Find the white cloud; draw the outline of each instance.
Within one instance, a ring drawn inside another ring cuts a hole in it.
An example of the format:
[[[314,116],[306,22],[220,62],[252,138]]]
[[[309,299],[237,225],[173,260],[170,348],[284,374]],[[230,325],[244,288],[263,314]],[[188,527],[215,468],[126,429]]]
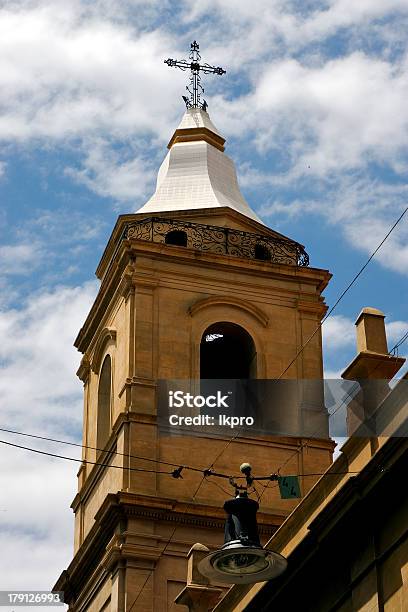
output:
[[[106,11],[85,12],[86,3],[51,3],[41,2],[20,7],[6,6],[0,12],[0,100],[4,109],[0,121],[0,139],[23,141],[34,138],[58,139],[79,136],[101,130],[121,136],[138,133],[167,134],[166,120],[175,104],[166,103],[166,113],[163,108],[162,90],[166,89],[175,92],[176,84],[163,62],[166,52],[172,46],[168,35],[157,32],[136,32],[128,25],[109,20]]]
[[[6,310],[0,313],[0,427],[64,439],[75,439],[82,425],[82,386],[75,376],[80,354],[71,346],[95,295],[96,283],[92,282],[80,287],[60,287],[53,291],[30,295],[21,310]],[[0,570],[3,588],[51,589],[60,571],[69,563],[72,554],[73,528],[73,516],[69,506],[76,492],[76,473],[79,465],[35,454],[0,444],[0,489],[7,492],[0,505],[0,527],[2,534],[2,554],[0,558]],[[79,458],[80,449],[48,443],[0,432],[0,439],[26,446]],[[22,555],[21,550],[29,550],[30,554]]]
[[[219,100],[223,125],[237,136],[251,137],[260,151],[265,152],[273,150],[287,159],[287,183],[302,176],[324,177],[328,175],[339,175],[342,171],[363,168],[374,160],[381,164],[385,161],[398,169],[407,153],[408,125],[408,112],[405,102],[408,92],[407,62],[391,63],[378,58],[372,58],[360,52],[355,52],[347,56],[319,62],[315,65],[306,65],[295,59],[280,59],[265,65],[252,92],[229,103]]]
[[[70,505],[75,494],[77,464],[36,456],[29,452],[0,446],[1,459],[0,476],[2,491],[7,491],[7,495],[3,495],[0,507],[0,527],[2,543],[2,554],[0,558],[0,569],[3,589],[50,590],[58,577],[60,571],[66,567],[72,555],[73,531],[73,515]],[[17,443],[35,446],[20,439]],[[3,440],[6,434],[0,434]],[[76,454],[70,451],[71,457]],[[29,554],[21,553],[29,550]]]
[[[283,54],[298,52],[315,43],[322,43],[338,33],[347,33],[348,38],[355,36],[354,44],[361,48],[368,32],[375,30],[377,39],[388,45],[405,40],[404,31],[404,19],[408,13],[408,6],[405,0],[364,0],[357,2],[350,0],[332,0],[328,2],[311,1],[305,2],[274,0],[254,0],[250,3],[241,0],[233,3],[233,10],[231,0],[202,0],[198,3],[187,3],[182,14],[184,22],[198,29],[200,36],[210,47],[212,57],[224,57],[229,66],[240,71],[250,68],[256,73],[258,63],[272,54],[277,58]],[[214,40],[213,32],[206,27],[206,19],[209,15],[217,25],[218,37]],[[391,19],[393,27],[390,32],[386,21]],[[319,53],[314,47],[311,54]]]
[[[46,430],[64,434],[64,427],[70,426],[70,430],[80,427],[82,422],[81,407],[82,386],[74,375],[79,361],[79,355],[72,345],[95,295],[96,283],[90,282],[81,287],[60,287],[52,291],[29,296],[25,305],[19,310],[6,310],[0,313],[0,363],[2,367],[2,375],[0,386],[1,421],[16,428]]]
[[[299,217],[307,213],[321,216],[328,225],[337,226],[343,237],[357,250],[369,255],[377,248],[408,205],[408,186],[399,180],[394,183],[388,183],[379,179],[366,176],[364,172],[359,172],[355,175],[341,174],[321,182],[313,199],[294,198],[288,203],[279,199],[264,203],[258,212],[267,219]],[[376,254],[375,259],[380,265],[405,275],[408,273],[408,227],[407,223],[408,213],[406,213]],[[267,184],[267,177],[250,170],[244,180],[250,185],[256,185],[257,181]],[[297,185],[300,193],[306,184],[301,180]],[[275,180],[271,176],[268,181],[273,184]],[[313,185],[307,183],[308,187],[313,189]],[[365,262],[362,258],[361,265]]]
[[[86,185],[89,189],[102,196],[109,196],[120,201],[132,201],[136,207],[136,202],[143,203],[142,199],[147,197],[153,189],[153,183],[156,172],[152,170],[151,163],[140,157],[134,157],[130,159],[121,160],[120,155],[109,147],[106,143],[99,141],[93,141],[80,169],[67,168],[65,173],[78,182]]]
[[[31,243],[25,243],[0,246],[0,274],[9,275],[21,274],[26,275],[30,274],[40,263],[44,255],[42,245],[38,242]]]
[[[408,321],[400,321],[396,321],[386,322],[386,331],[389,349],[396,343],[407,333],[408,329]],[[406,354],[408,343],[402,346],[404,347],[401,350]]]
[[[341,348],[348,347],[354,343],[355,343],[355,330],[354,321],[342,315],[331,315],[324,323],[322,327],[323,342],[325,350],[334,352]]]
[[[215,98],[214,103],[223,131],[246,139],[250,137],[261,152],[275,150],[287,160],[287,182],[303,175],[321,177],[363,167],[372,160],[405,167],[408,118],[405,101],[408,93],[407,62],[400,56],[388,60],[361,48],[357,40],[352,41],[343,55],[332,60],[323,49],[304,54],[302,61],[294,57],[295,49],[312,42],[323,43],[326,37],[348,28],[360,28],[359,33],[376,26],[376,39],[381,39],[380,26],[389,27],[387,20],[397,20],[396,31],[408,10],[405,0],[352,3],[348,0],[304,4],[259,0],[252,3],[236,2],[233,9],[227,0],[209,0],[194,4],[183,2],[178,8],[186,26],[204,38],[205,59],[225,64],[229,71],[224,80],[214,78],[212,88],[229,92],[234,86],[237,77],[250,79],[248,93],[231,101],[229,96]],[[169,9],[168,3],[131,2],[123,0],[118,11],[117,3],[107,0],[92,3],[76,1],[69,3],[42,1],[4,4],[0,12],[0,100],[3,110],[0,120],[0,139],[26,145],[33,142],[62,143],[79,139],[78,151],[84,162],[71,170],[71,176],[99,194],[112,196],[121,202],[144,196],[151,183],[151,168],[145,159],[157,142],[164,144],[182,111],[180,95],[184,90],[186,75],[163,64],[163,57],[186,55],[178,47],[180,38],[156,18]],[[125,159],[117,154],[116,145],[120,141],[133,153]],[[214,42],[212,19],[217,19],[216,29],[223,43]],[[91,148],[98,139],[104,142],[103,147]]]

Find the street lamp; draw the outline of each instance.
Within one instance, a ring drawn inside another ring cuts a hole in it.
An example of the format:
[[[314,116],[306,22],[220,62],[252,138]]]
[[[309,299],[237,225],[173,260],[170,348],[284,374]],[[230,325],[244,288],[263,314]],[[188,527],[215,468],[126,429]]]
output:
[[[222,548],[206,556],[198,565],[198,570],[206,577],[215,582],[238,584],[247,584],[265,581],[278,576],[287,568],[287,560],[278,553],[263,548],[260,543],[256,518],[256,514],[259,508],[259,504],[248,496],[246,488],[236,486],[236,498],[227,500],[224,505],[224,509],[227,513],[224,544]],[[240,470],[250,478],[250,464],[243,464]]]

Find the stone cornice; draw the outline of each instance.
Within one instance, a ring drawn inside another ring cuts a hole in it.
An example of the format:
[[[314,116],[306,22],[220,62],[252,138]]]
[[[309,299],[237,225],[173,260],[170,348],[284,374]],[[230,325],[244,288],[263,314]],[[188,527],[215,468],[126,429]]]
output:
[[[316,316],[321,319],[324,316],[328,309],[327,305],[322,301],[319,302],[302,300],[298,299],[297,302],[297,307],[298,311]]]
[[[367,379],[378,379],[391,380],[405,363],[405,358],[393,356],[394,355],[376,353],[369,351],[361,351],[346,368],[342,374],[342,378],[350,380]]]
[[[133,377],[131,378],[127,378],[124,383],[118,394],[119,399],[125,392],[133,387],[156,388],[158,382],[147,378]]]

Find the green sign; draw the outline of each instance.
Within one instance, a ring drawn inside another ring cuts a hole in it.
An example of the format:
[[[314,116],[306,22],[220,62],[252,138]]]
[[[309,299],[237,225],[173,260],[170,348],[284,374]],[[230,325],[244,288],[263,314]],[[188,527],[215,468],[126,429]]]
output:
[[[297,476],[278,476],[278,483],[280,491],[281,498],[284,499],[300,498],[301,494],[299,481]]]

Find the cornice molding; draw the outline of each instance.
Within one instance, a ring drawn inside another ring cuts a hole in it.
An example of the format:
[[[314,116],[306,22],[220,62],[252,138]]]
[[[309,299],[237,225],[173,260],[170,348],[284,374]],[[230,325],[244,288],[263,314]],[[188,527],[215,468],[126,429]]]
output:
[[[324,316],[328,309],[327,305],[323,302],[315,302],[303,300],[297,300],[297,308],[299,312],[301,312],[313,315],[317,315],[321,318]]]
[[[205,127],[197,127],[195,128],[185,128],[177,129],[169,142],[167,146],[169,150],[175,144],[182,142],[204,141],[223,152],[225,149],[224,145],[226,140]]]

